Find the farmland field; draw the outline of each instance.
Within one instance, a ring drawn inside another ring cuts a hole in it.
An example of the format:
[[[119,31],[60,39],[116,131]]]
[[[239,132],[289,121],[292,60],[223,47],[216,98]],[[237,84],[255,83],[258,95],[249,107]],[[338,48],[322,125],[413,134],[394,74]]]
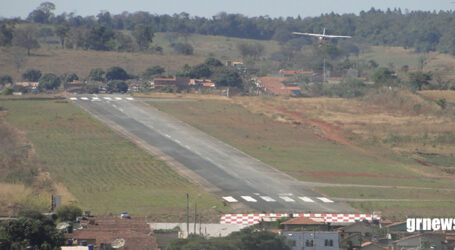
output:
[[[155,159],[137,146],[115,133],[80,109],[63,100],[16,100],[12,101],[0,100],[0,105],[8,111],[6,118],[8,123],[24,131],[36,150],[38,160],[44,171],[49,171],[52,179],[65,185],[74,196],[76,200],[63,202],[75,202],[85,209],[91,210],[94,214],[115,214],[126,211],[134,215],[152,215],[156,220],[183,217],[186,205],[186,193],[189,193],[192,201],[197,200],[198,207],[208,216],[229,209],[201,188],[190,183],[173,171],[163,163]],[[216,206],[216,210],[211,208]]]

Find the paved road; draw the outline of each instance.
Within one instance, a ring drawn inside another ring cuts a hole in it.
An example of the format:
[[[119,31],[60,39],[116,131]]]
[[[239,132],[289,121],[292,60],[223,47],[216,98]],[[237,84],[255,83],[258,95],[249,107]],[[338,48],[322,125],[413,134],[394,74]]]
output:
[[[69,98],[75,103],[102,121],[131,138],[139,138],[143,144],[151,145],[155,149],[171,158],[187,171],[205,181],[200,183],[219,198],[232,205],[243,204],[256,211],[273,212],[353,212],[353,209],[340,202],[329,199],[311,190],[308,185],[289,176],[198,130],[154,108],[140,100],[126,95],[80,95]]]

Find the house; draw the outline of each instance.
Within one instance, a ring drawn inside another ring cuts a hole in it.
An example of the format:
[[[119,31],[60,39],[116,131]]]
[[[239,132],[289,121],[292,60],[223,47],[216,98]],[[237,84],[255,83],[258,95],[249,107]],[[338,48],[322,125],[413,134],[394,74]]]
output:
[[[217,85],[209,79],[190,79],[188,84],[191,86],[214,87]]]
[[[287,240],[292,250],[310,249],[319,250],[331,250],[340,249],[339,242],[339,237],[337,232],[333,232],[317,231],[314,232],[310,231],[298,232],[290,231],[286,231],[281,234],[283,235]]]
[[[416,249],[444,249],[443,242],[445,239],[445,235],[441,233],[425,233],[423,234],[416,234],[405,237],[399,240],[394,241],[392,244],[392,250]]]
[[[340,245],[341,249],[356,249],[360,248],[363,242],[365,241],[363,236],[359,233],[358,232],[354,233],[348,233],[350,234],[340,232],[339,234],[340,240]]]
[[[362,236],[367,237],[371,237],[377,226],[373,224],[366,221],[360,221],[347,226],[343,227],[337,230],[341,233],[343,233],[347,235],[355,233],[360,233],[361,235]]]
[[[362,250],[386,250],[389,248],[386,246],[382,245],[378,243],[368,241],[368,242],[363,243],[360,248]]]
[[[267,77],[261,77],[257,79],[255,84],[259,88],[263,88],[264,92],[275,95],[286,96],[295,96],[296,94],[297,88],[300,90],[300,88],[297,87],[290,87],[286,86],[281,82],[283,82],[289,78],[283,77],[265,76]]]
[[[39,86],[39,82],[16,82],[15,85],[24,87],[33,89],[37,89]]]
[[[65,234],[65,242],[67,242],[69,246],[76,245],[92,245],[96,248],[110,247],[114,244],[121,245],[126,249],[157,249],[156,239],[151,228],[147,223],[145,218],[136,217],[132,217],[128,219],[123,219],[119,217],[90,217],[89,219],[80,221],[81,229],[74,230],[72,233]]]
[[[158,89],[168,86],[175,86],[179,88],[185,88],[187,87],[189,82],[189,78],[185,77],[175,77],[173,78],[154,78],[152,82],[152,87]]]
[[[280,223],[280,225],[284,226],[284,230],[287,231],[295,231],[314,230],[318,231],[323,230],[328,230],[328,225],[325,223],[323,218],[316,218],[300,217],[296,217],[298,218],[291,219],[287,221]]]

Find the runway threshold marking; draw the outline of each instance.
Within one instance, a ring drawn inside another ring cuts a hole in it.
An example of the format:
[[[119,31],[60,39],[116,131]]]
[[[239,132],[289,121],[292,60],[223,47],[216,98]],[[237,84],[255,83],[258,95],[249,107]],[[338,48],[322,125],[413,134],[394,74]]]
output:
[[[122,98],[120,97],[115,97],[116,100],[122,100]]]
[[[314,200],[310,199],[312,198],[306,197],[299,197],[302,201],[306,202],[310,202],[314,203]]]
[[[332,203],[335,202],[327,198],[323,197],[318,197],[316,198],[322,201],[323,202],[328,203]]]
[[[84,100],[88,100],[88,98],[86,97],[82,97],[79,99]]]
[[[280,198],[286,202],[295,202],[295,200],[287,196],[280,196]]]
[[[112,98],[110,97],[104,97],[105,100],[112,100]]]
[[[97,97],[93,97],[92,100],[93,101],[99,101],[101,100]]]
[[[78,100],[77,97],[70,97],[70,100]]]
[[[256,202],[258,201],[250,196],[242,196],[240,197],[246,201],[251,202]]]
[[[238,202],[236,199],[231,196],[227,196],[225,197],[221,197],[228,202],[233,203],[234,202]]]
[[[264,201],[269,202],[274,202],[277,201],[272,198],[268,196],[260,196]]]
[[[134,100],[134,98],[128,97],[125,99],[130,100]]]

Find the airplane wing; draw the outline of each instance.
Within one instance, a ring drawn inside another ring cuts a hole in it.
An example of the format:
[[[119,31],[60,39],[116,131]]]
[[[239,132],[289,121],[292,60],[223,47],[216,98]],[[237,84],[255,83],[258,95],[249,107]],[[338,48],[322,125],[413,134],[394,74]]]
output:
[[[353,38],[351,36],[347,36],[333,35],[326,35],[323,37],[332,38]]]
[[[306,33],[297,32],[293,32],[292,34],[301,35],[309,36],[320,37],[324,37],[324,35],[322,34]]]

